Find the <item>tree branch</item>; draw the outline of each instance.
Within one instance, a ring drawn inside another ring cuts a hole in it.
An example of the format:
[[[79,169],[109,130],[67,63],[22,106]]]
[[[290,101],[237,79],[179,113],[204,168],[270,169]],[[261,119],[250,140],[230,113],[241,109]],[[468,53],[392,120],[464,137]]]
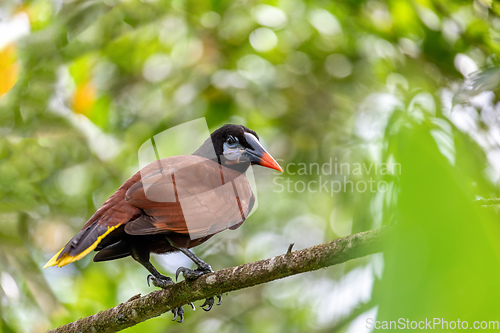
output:
[[[113,308],[105,310],[91,316],[83,318],[55,329],[49,332],[116,332],[151,318],[188,303],[215,295],[245,288],[304,272],[312,271],[382,251],[382,239],[387,233],[387,228],[381,228],[356,234],[338,239],[319,245],[259,261],[221,270],[205,275],[193,281],[182,281],[162,290],[157,290],[143,297],[139,295]]]

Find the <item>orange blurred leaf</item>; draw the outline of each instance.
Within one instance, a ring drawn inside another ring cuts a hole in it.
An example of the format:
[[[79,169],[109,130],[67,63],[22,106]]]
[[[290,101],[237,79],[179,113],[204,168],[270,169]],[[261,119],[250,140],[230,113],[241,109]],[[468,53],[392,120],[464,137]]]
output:
[[[73,106],[74,112],[89,116],[92,112],[96,99],[96,89],[90,80],[86,80],[88,81],[83,82],[77,86],[75,93],[73,97]]]
[[[19,67],[17,61],[17,47],[13,44],[9,44],[0,51],[0,95],[5,94],[10,91],[17,81],[18,77]]]

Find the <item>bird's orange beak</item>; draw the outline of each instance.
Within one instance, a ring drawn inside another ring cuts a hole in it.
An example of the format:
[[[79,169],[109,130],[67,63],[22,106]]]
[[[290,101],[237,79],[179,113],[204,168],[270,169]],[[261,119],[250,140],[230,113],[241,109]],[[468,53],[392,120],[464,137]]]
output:
[[[278,171],[283,172],[282,168],[279,165],[275,160],[264,148],[260,143],[258,139],[253,135],[249,133],[245,133],[245,138],[252,149],[249,148],[245,149],[245,153],[249,158],[251,163],[274,169]]]
[[[283,172],[282,168],[280,166],[270,154],[266,152],[264,152],[261,157],[259,165],[273,169],[277,170],[278,171]]]

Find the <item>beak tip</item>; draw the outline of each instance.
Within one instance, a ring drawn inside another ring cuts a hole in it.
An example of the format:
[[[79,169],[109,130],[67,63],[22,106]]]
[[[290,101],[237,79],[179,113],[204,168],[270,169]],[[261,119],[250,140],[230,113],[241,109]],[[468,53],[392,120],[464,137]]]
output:
[[[280,172],[283,172],[283,170],[280,165],[276,162],[272,156],[266,152],[261,157],[260,165],[266,167],[276,170]]]

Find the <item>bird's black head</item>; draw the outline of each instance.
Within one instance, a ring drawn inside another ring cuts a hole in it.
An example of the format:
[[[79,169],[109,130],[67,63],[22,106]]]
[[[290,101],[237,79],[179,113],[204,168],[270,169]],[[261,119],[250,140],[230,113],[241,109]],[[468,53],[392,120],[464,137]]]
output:
[[[214,150],[219,163],[227,167],[244,172],[250,164],[255,164],[282,171],[281,167],[278,164],[267,152],[260,143],[257,133],[241,125],[227,124],[212,133],[210,138],[206,140],[204,144],[193,154],[209,158],[213,156]]]

